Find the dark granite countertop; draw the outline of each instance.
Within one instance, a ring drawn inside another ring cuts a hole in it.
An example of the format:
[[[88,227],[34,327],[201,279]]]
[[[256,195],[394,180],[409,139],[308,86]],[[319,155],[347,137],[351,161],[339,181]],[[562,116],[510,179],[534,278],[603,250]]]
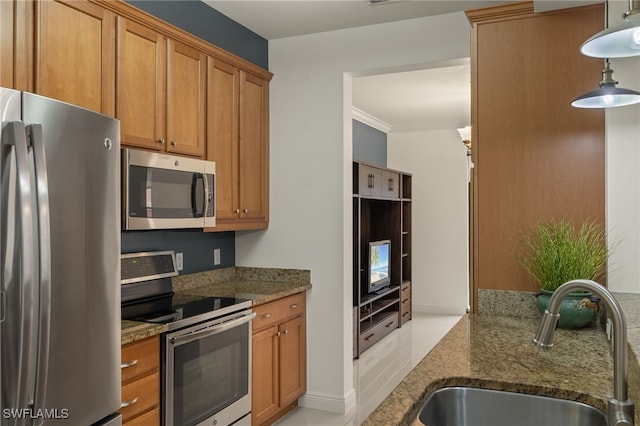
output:
[[[285,297],[297,293],[309,290],[311,286],[310,281],[310,271],[294,269],[260,268],[233,267],[174,277],[172,281],[174,292],[186,295],[232,297],[251,299],[255,306]],[[121,344],[129,343],[159,334],[166,331],[166,326],[141,322],[127,321],[122,320]]]
[[[160,334],[166,330],[166,326],[162,324],[157,324],[133,321],[123,320],[121,322],[121,345],[123,345],[147,338],[153,336]]]
[[[613,367],[611,343],[607,338],[602,325],[575,331],[558,329],[554,338],[554,347],[548,351],[539,350],[531,342],[539,323],[539,319],[483,315],[465,315],[434,348],[405,378],[365,421],[362,426],[385,425],[393,426],[413,424],[419,410],[430,393],[440,388],[448,386],[466,386],[513,391],[580,401],[606,411],[606,403],[613,393]],[[640,294],[614,293],[623,310],[627,324],[629,350],[628,363],[629,398],[640,403]],[[636,409],[635,418],[636,424],[640,424],[640,410]]]
[[[538,350],[532,342],[539,321],[535,319],[503,317],[496,317],[485,315],[465,315],[434,348],[404,379],[364,422],[362,426],[409,425],[413,423],[421,406],[432,391],[447,386],[465,386],[504,390],[576,400],[606,411],[606,402],[612,393],[612,376],[613,366],[609,343],[604,332],[598,327],[578,331],[558,330],[554,338],[554,348],[549,351]]]

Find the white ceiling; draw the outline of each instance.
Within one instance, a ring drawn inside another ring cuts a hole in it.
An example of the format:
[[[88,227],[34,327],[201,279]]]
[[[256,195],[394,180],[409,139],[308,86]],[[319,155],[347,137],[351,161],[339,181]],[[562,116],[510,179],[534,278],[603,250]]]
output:
[[[367,0],[202,0],[207,4],[268,40],[341,29],[443,14],[508,2],[509,1],[495,1],[473,0],[469,1],[449,0],[389,0],[383,4],[370,6]]]
[[[370,6],[366,0],[202,0],[207,4],[266,39],[270,40],[348,28],[443,14],[507,3],[512,1],[456,0],[390,0],[385,4]],[[388,129],[460,127],[470,122],[470,75],[468,59],[431,69],[353,78],[353,103],[354,107],[384,123]],[[597,2],[602,0],[534,0],[537,12]]]

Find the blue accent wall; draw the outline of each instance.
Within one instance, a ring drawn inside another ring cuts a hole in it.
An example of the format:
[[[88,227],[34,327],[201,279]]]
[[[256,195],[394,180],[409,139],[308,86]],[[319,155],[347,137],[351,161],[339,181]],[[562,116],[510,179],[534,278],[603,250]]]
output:
[[[261,67],[268,70],[268,41],[257,34],[209,6],[198,0],[163,0],[159,1],[141,0],[128,0],[127,2],[134,6],[219,47]]]
[[[387,167],[387,134],[363,123],[357,120],[352,120],[352,130],[353,160],[369,163],[383,167]]]
[[[154,230],[152,231],[129,231],[121,233],[122,253],[169,250],[183,253],[183,269],[179,274],[186,274],[227,267],[235,266],[235,232],[207,233],[197,230]],[[214,266],[214,251],[217,248],[221,249],[221,264]]]

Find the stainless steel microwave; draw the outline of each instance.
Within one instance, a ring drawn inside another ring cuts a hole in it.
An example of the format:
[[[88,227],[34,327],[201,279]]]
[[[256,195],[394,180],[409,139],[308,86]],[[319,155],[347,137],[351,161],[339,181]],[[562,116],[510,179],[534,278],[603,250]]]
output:
[[[133,149],[123,149],[122,171],[123,175],[123,229],[130,230],[199,228],[215,226],[215,162]]]

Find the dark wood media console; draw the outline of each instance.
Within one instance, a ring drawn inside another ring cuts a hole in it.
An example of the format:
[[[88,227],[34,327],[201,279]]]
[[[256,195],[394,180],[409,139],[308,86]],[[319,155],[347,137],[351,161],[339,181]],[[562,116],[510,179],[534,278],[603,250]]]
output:
[[[411,174],[359,162],[353,162],[353,310],[354,320],[353,357],[357,357],[392,331],[411,319]],[[389,258],[390,270],[390,285],[373,293],[369,292],[368,284],[369,242],[390,239],[391,245]]]

